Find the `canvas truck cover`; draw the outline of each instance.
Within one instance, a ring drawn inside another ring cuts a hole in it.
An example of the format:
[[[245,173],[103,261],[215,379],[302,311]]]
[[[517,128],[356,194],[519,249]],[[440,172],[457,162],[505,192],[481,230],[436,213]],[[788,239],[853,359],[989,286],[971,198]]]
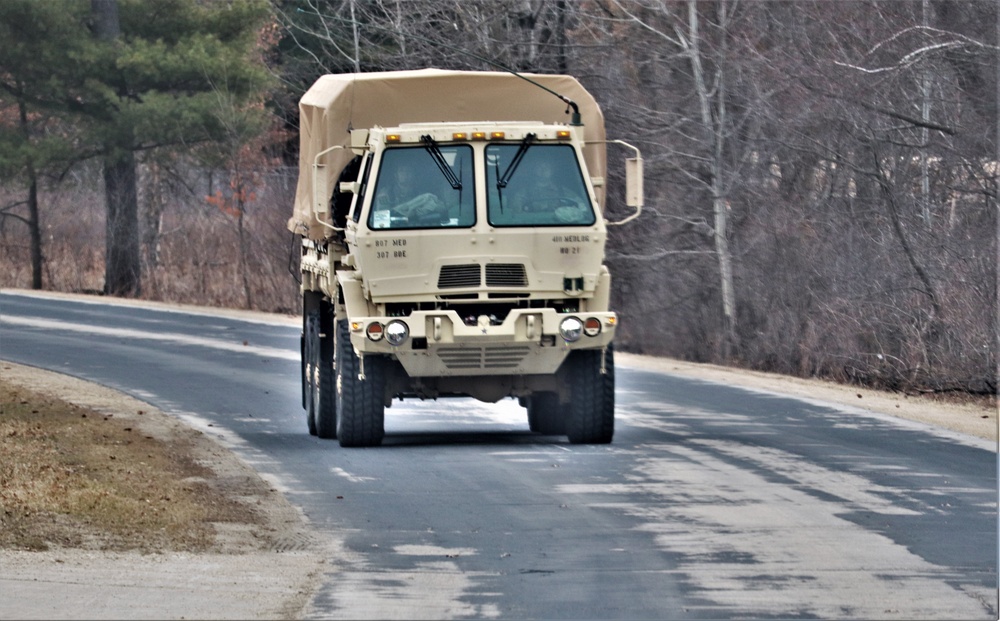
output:
[[[324,155],[321,161],[326,164],[327,186],[332,189],[340,172],[354,155],[350,148],[350,130],[377,127],[395,127],[405,123],[445,122],[449,123],[537,121],[547,123],[569,123],[568,106],[554,95],[510,72],[423,70],[324,75],[300,99],[300,141],[299,174],[293,215],[287,225],[291,231],[315,240],[329,236],[330,229],[318,223],[312,205],[312,168],[316,155],[334,146],[343,146]],[[602,112],[593,97],[571,76],[559,75],[521,74],[574,102],[579,106],[586,142],[585,157],[591,177],[605,177],[606,171],[605,129]],[[604,187],[594,188],[602,207]]]

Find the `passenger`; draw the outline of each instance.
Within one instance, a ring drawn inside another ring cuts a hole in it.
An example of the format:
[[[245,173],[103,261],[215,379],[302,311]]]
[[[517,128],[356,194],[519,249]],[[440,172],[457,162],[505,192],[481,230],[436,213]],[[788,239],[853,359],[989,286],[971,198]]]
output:
[[[530,171],[530,175],[525,171],[515,194],[513,202],[516,211],[524,215],[525,223],[536,223],[549,224],[586,222],[589,218],[588,203],[583,201],[578,188],[564,182],[557,173],[555,163],[548,159],[541,159]]]

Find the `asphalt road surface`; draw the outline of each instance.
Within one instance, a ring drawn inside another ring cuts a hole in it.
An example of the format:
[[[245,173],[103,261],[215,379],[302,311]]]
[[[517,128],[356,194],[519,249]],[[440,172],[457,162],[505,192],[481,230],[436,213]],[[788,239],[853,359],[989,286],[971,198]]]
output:
[[[310,615],[319,618],[793,618],[997,619],[997,457],[989,442],[937,433],[928,427],[632,368],[618,368],[616,436],[611,446],[581,446],[528,432],[525,412],[513,399],[490,405],[468,400],[396,402],[386,413],[386,440],[381,448],[352,450],[308,435],[299,390],[299,328],[289,323],[30,296],[0,293],[0,358],[82,377],[132,394],[220,439],[284,492],[331,544],[331,570],[313,601]]]

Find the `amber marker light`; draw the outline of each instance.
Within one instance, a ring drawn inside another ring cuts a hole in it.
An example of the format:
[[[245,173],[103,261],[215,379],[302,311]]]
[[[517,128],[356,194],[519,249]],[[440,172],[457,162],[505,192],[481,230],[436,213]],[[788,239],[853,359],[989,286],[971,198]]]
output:
[[[495,131],[490,134],[491,139],[497,140],[501,140],[505,139],[505,132],[501,131]]]
[[[386,137],[386,142],[389,143],[399,143],[401,140],[401,135],[397,134],[388,134]]]
[[[571,132],[568,130],[557,130],[556,135],[557,139],[563,140],[567,140],[571,138]]]

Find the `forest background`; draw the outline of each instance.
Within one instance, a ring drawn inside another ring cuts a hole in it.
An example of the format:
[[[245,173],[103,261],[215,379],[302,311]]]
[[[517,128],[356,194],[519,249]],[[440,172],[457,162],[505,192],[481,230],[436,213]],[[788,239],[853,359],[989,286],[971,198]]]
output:
[[[428,68],[570,73],[595,95],[605,114],[609,134],[640,146],[645,160],[646,207],[641,218],[613,231],[607,245],[621,350],[848,382],[895,390],[997,394],[998,246],[1000,17],[994,0],[58,0],[0,0],[0,286],[97,293],[298,314],[297,241],[287,229],[297,174],[297,101],[322,73]],[[611,219],[626,215],[620,170],[611,170],[607,212]]]

